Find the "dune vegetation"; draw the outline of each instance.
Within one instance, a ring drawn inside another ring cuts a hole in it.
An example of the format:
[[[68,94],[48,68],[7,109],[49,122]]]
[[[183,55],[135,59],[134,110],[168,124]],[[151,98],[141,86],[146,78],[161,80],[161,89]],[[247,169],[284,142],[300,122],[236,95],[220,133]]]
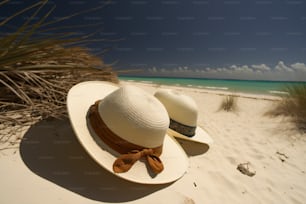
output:
[[[72,14],[55,20],[48,20],[55,6],[45,9],[50,6],[47,0],[43,0],[18,11],[0,22],[0,113],[0,123],[2,128],[8,126],[32,123],[45,118],[54,117],[59,118],[66,117],[66,96],[69,89],[75,84],[82,81],[93,80],[103,80],[117,82],[117,75],[112,70],[111,65],[105,64],[101,58],[93,55],[86,46],[88,42],[105,40],[103,39],[94,39],[94,33],[87,34],[83,36],[76,36],[72,29],[75,27],[98,26],[96,25],[78,25],[67,27],[59,26],[60,21],[66,21],[75,16],[94,11],[99,10],[102,6]],[[9,21],[25,13],[31,13],[29,18],[24,18],[24,22],[12,31],[4,32],[10,28]],[[9,1],[2,1],[0,4],[0,10],[4,8]]]
[[[276,117],[280,116],[284,116],[289,117],[291,121],[295,124],[298,129],[304,132],[306,132],[306,84],[296,84],[298,85],[294,85],[286,86],[283,91],[288,93],[287,95],[283,96],[281,100],[274,105],[266,114],[267,115]]]
[[[233,95],[227,95],[226,97],[225,95],[220,105],[219,110],[228,111],[226,112],[231,112],[236,111],[238,107],[237,104],[237,97]]]

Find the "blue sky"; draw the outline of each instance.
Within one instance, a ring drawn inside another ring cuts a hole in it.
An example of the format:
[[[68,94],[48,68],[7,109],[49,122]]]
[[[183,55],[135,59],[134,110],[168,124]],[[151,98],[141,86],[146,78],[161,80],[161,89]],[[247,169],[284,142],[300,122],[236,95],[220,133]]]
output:
[[[98,32],[98,38],[117,39],[122,39],[116,42],[98,43],[89,45],[94,52],[98,52],[109,46],[113,49],[104,56],[105,62],[119,61],[114,66],[115,70],[138,69],[143,71],[132,74],[160,76],[178,76],[220,78],[254,79],[273,80],[299,80],[306,81],[306,2],[301,0],[251,0],[247,1],[229,0],[121,0],[113,2],[101,10],[68,20],[68,24],[90,24],[102,22]],[[50,18],[57,18],[83,9],[96,7],[105,3],[107,1],[64,1],[56,0],[48,3],[58,5]],[[22,1],[14,1],[15,3],[11,9],[24,6]],[[91,31],[90,28],[76,30],[81,34]]]

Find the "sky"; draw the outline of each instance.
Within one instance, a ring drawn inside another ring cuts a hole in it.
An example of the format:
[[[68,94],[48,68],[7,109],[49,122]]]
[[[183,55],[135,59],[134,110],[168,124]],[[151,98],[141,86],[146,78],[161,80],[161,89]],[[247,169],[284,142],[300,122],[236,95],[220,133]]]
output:
[[[112,68],[119,71],[130,70],[138,70],[128,73],[132,75],[217,78],[269,80],[291,80],[306,81],[306,1],[300,0],[154,0],[142,0],[92,1],[55,0],[49,2],[47,6],[57,5],[49,19],[54,19],[62,17],[78,11],[96,7],[107,4],[104,8],[69,19],[61,24],[74,25],[86,25],[101,23],[98,27],[90,28],[78,28],[74,31],[81,35],[96,31],[96,37],[106,39],[107,41],[93,43],[88,45],[94,53],[99,53],[108,48],[112,48],[102,57],[106,63],[115,63]],[[0,7],[0,19],[27,5],[36,1],[11,1],[9,5]],[[20,17],[9,23],[17,24],[26,18]]]

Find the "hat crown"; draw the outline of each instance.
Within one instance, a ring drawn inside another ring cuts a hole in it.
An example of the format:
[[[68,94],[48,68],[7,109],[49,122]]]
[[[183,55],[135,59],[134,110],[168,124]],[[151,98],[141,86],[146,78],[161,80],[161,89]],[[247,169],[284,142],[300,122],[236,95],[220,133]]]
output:
[[[99,104],[99,108],[98,108],[100,116],[110,130],[118,136],[131,143],[148,148],[152,148],[163,145],[163,143],[166,132],[169,125],[169,118],[165,108],[158,100],[141,89],[130,85],[125,85],[105,97]]]
[[[198,110],[197,106],[194,100],[190,97],[186,95],[180,93],[173,90],[164,89],[156,92],[154,95],[165,107],[171,119],[188,126],[197,126]]]

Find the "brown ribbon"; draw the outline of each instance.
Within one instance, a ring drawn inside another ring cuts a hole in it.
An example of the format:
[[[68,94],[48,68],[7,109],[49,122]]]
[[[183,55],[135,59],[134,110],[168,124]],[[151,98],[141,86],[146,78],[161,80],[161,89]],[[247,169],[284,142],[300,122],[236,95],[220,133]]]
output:
[[[113,171],[116,173],[120,173],[127,172],[133,165],[137,161],[142,158],[146,158],[147,161],[152,171],[157,174],[164,170],[163,164],[159,157],[162,152],[162,146],[154,148],[147,148],[133,144],[123,139],[111,131],[104,122],[100,116],[98,110],[98,105],[100,101],[96,101],[94,105],[89,108],[88,116],[90,124],[95,132],[102,140],[105,143],[114,150],[121,154],[115,161],[113,164]]]

